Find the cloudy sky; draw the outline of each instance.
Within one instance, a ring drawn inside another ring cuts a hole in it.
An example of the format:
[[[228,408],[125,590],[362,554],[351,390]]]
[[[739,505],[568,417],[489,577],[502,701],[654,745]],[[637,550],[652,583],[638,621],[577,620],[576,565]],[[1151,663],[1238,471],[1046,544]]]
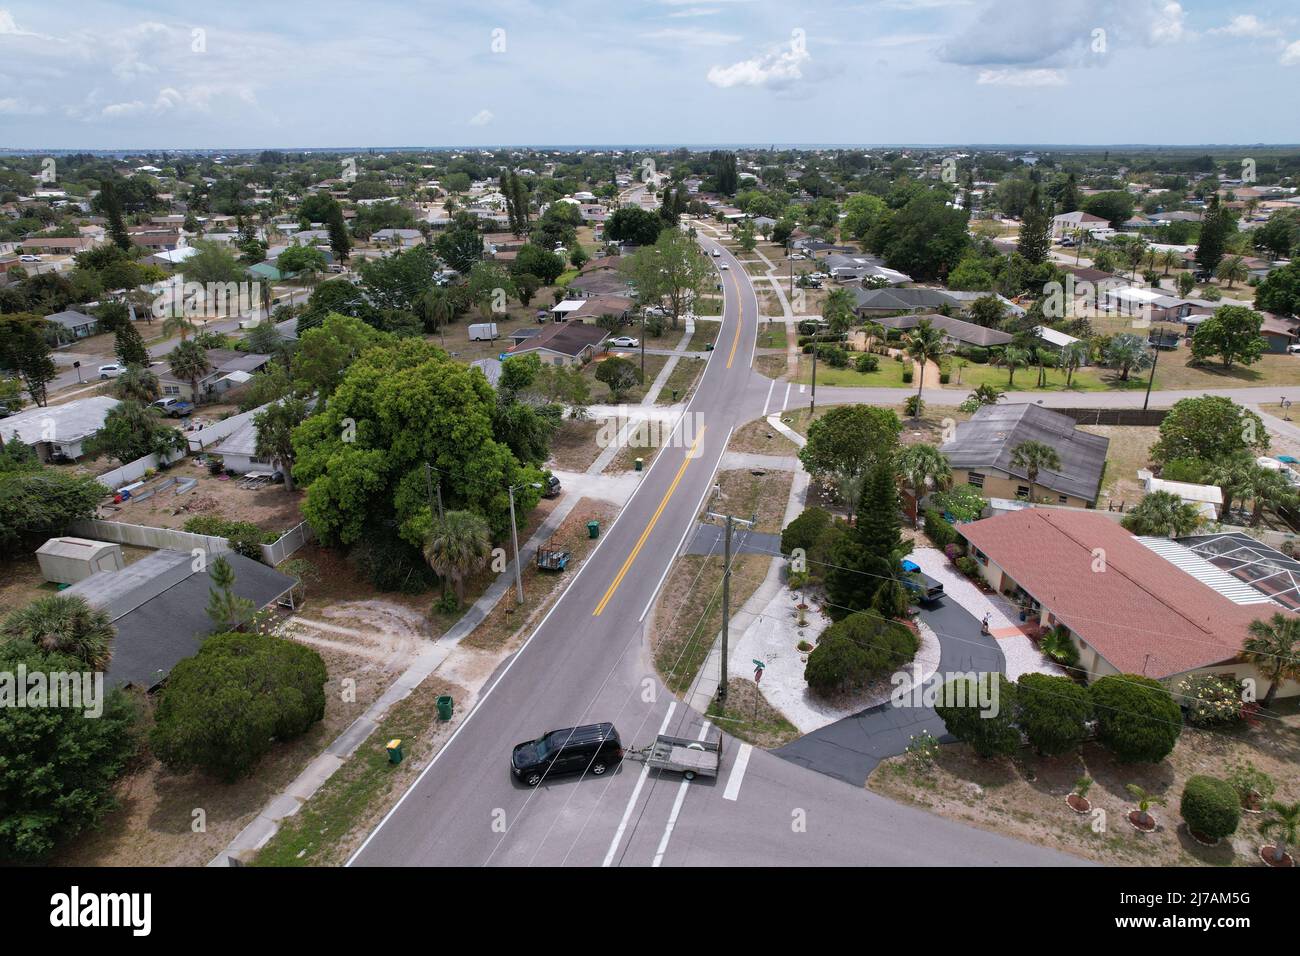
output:
[[[1292,0],[975,0],[490,0],[366,0],[361,3],[229,0],[201,5],[147,0],[0,0],[0,148],[244,147],[279,146],[715,143],[1300,143],[1300,7]]]

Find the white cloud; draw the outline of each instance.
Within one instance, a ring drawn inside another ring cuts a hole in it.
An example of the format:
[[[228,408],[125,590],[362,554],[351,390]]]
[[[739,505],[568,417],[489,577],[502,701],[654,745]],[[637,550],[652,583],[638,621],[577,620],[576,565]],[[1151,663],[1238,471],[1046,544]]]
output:
[[[1300,65],[1300,39],[1291,43],[1286,47],[1281,56],[1279,62],[1284,66]]]
[[[13,97],[0,98],[0,115],[21,116],[28,116],[45,114],[45,107],[31,104]]]
[[[707,81],[723,89],[738,86],[765,86],[773,88],[786,87],[803,78],[802,68],[811,58],[803,43],[792,43],[787,47],[777,48],[759,56],[726,66],[714,66],[708,71]]]
[[[138,99],[108,104],[100,110],[100,116],[107,118],[119,118],[148,113],[159,115],[175,112],[192,112],[205,113],[209,111],[214,100],[230,97],[247,106],[257,106],[257,99],[252,90],[246,87],[217,84],[213,85],[193,85],[182,88],[170,87],[161,87],[151,104]]]
[[[978,76],[977,83],[981,85],[990,85],[1020,87],[1066,86],[1066,80],[1062,71],[1051,69],[1005,69],[989,69],[981,70]]]
[[[58,38],[20,28],[10,11],[6,9],[0,9],[0,36],[25,37],[46,40],[54,40]]]
[[[974,0],[884,0],[884,6],[896,9],[907,10],[935,9],[959,6],[969,6]]]
[[[686,46],[721,46],[728,45],[738,42],[742,39],[739,35],[711,31],[671,28],[665,28],[643,35],[648,40],[666,40]]]
[[[1213,34],[1222,34],[1242,38],[1270,38],[1278,36],[1280,31],[1265,24],[1252,14],[1234,16],[1225,27],[1211,29],[1209,32]]]
[[[491,123],[494,118],[494,113],[484,108],[469,119],[469,125],[476,126],[485,126]]]
[[[1159,10],[1152,11],[1148,32],[1149,41],[1155,45],[1176,43],[1185,38],[1187,32],[1184,24],[1185,12],[1180,4],[1172,1],[1162,4]]]
[[[721,12],[720,8],[707,8],[698,7],[677,11],[667,14],[671,18],[692,18],[710,16],[715,15]]]

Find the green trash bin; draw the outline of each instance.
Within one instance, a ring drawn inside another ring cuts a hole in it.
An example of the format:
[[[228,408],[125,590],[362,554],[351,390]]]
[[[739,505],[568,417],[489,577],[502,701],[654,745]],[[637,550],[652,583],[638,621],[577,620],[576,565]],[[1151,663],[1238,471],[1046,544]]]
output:
[[[635,466],[634,464],[635,471],[639,472],[643,470],[644,462],[643,458],[637,457],[635,460]]]
[[[598,538],[599,532],[599,522],[595,520],[587,522],[587,528],[590,540]]]
[[[453,714],[453,700],[451,696],[443,695],[437,698],[436,703],[439,719],[445,721],[451,719]]]
[[[389,741],[386,747],[390,764],[400,764],[403,758],[402,739],[394,739]]]

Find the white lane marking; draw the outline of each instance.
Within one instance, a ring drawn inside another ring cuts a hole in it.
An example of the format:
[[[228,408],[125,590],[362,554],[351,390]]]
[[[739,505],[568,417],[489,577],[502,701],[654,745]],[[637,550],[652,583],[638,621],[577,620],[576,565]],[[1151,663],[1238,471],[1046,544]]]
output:
[[[770,381],[770,382],[768,391],[763,408],[762,416],[765,417],[768,413],[768,407],[770,403],[772,394],[775,384],[775,379]]]
[[[725,800],[736,801],[740,790],[752,750],[752,745],[745,743],[738,749],[737,756],[730,774],[723,796]]]
[[[690,781],[683,777],[662,837],[651,867],[659,867],[665,854],[689,786]],[[696,740],[703,740],[711,726],[710,721],[705,721]]]
[[[643,765],[643,768],[623,814],[621,820],[603,861],[602,867],[609,867],[612,863],[627,827],[631,815],[650,770],[649,765]],[[664,735],[678,702],[674,700],[670,705],[658,733]]]
[[[791,387],[792,383],[787,382],[787,384],[781,410],[783,411],[787,409],[789,400]]]
[[[697,527],[695,522],[688,525],[654,589],[638,619],[638,623],[643,622],[661,589],[668,574],[672,568],[675,558],[679,555],[688,535]],[[713,472],[694,513],[697,517],[702,510],[707,499],[714,486],[716,476],[734,430],[734,424],[728,431],[722,445],[723,450],[716,463]]]

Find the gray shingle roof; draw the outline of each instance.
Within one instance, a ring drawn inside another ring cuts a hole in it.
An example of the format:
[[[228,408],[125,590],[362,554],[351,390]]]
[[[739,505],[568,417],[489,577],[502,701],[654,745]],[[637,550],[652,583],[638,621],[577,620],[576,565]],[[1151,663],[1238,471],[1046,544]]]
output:
[[[875,322],[883,327],[906,331],[914,328],[923,320],[929,320],[933,326],[952,338],[967,344],[982,347],[1007,345],[1014,338],[1011,334],[940,314],[913,314],[876,318]]]
[[[1110,439],[1079,430],[1073,418],[1032,403],[986,406],[978,410],[968,422],[958,424],[954,439],[941,446],[952,467],[962,469],[994,469],[1018,477],[1027,478],[1023,470],[1012,466],[1013,449],[1027,441],[1037,441],[1054,448],[1061,461],[1061,471],[1041,471],[1035,480],[1038,486],[1088,501],[1095,501]]]

